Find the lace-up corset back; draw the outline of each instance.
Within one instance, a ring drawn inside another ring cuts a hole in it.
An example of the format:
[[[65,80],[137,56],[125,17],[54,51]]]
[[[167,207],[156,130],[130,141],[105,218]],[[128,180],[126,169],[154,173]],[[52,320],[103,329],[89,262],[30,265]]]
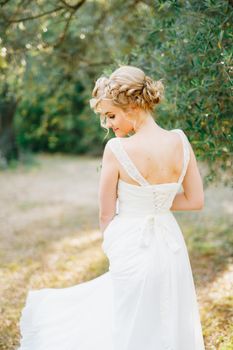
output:
[[[109,144],[112,151],[119,162],[130,177],[141,186],[131,184],[119,179],[117,195],[118,195],[118,209],[120,214],[126,213],[136,215],[152,213],[159,211],[168,210],[172,204],[173,200],[183,181],[187,168],[190,156],[188,140],[184,132],[180,129],[173,129],[172,132],[177,132],[181,137],[183,149],[183,163],[181,173],[177,182],[164,183],[160,184],[151,184],[144,178],[128,155],[123,146],[120,137],[113,138],[109,140]]]

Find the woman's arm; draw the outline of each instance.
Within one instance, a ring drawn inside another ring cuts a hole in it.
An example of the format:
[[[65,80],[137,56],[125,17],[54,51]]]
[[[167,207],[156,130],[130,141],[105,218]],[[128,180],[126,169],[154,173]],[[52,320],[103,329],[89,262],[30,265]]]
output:
[[[119,171],[117,165],[117,161],[115,157],[110,148],[109,144],[107,143],[103,152],[102,165],[100,177],[98,197],[99,205],[99,223],[101,232],[103,232],[115,215],[116,211],[117,190],[117,186],[119,174]]]
[[[203,208],[204,204],[204,196],[203,185],[200,173],[197,164],[196,158],[191,145],[189,142],[190,158],[186,173],[182,184],[183,186],[183,192],[177,194],[174,199],[171,209],[172,211],[179,210],[199,210]]]

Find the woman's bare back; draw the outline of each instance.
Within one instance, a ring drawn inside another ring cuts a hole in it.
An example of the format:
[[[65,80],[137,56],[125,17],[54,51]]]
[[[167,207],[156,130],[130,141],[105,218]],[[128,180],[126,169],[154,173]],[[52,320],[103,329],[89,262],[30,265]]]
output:
[[[151,184],[173,183],[178,181],[182,169],[183,159],[183,149],[181,137],[176,133],[162,129],[162,131],[153,131],[146,137],[140,138],[135,135],[127,138],[121,138],[122,145],[130,158],[144,178]],[[117,161],[119,169],[119,177],[121,180],[131,184],[138,185],[138,183],[131,178],[120,164]]]

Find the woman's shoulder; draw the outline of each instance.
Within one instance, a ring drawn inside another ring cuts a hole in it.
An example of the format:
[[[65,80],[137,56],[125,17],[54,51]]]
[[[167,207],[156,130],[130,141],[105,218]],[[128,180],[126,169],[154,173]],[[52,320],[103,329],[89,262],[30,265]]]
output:
[[[111,138],[106,142],[105,147],[106,148],[111,148],[109,149],[113,148],[117,143],[118,145],[119,139],[118,137],[113,137]]]
[[[175,128],[177,129],[172,129],[171,132],[175,132],[179,134],[180,134],[180,135],[185,141],[189,141],[189,139],[186,133],[183,129],[179,128]]]

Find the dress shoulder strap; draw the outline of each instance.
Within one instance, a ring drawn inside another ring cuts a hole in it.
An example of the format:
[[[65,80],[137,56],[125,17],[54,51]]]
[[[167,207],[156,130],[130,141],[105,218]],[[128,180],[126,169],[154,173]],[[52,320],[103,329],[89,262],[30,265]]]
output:
[[[109,140],[108,143],[112,151],[116,157],[119,162],[123,167],[130,177],[142,186],[146,186],[150,184],[146,181],[146,180],[138,170],[130,158],[122,145],[121,140],[121,138],[117,137],[116,137]]]
[[[180,136],[182,141],[183,149],[183,164],[182,169],[178,182],[179,183],[181,184],[182,183],[187,170],[188,165],[190,157],[190,154],[189,141],[186,135],[183,131],[182,129],[174,129],[170,131],[177,132]]]

